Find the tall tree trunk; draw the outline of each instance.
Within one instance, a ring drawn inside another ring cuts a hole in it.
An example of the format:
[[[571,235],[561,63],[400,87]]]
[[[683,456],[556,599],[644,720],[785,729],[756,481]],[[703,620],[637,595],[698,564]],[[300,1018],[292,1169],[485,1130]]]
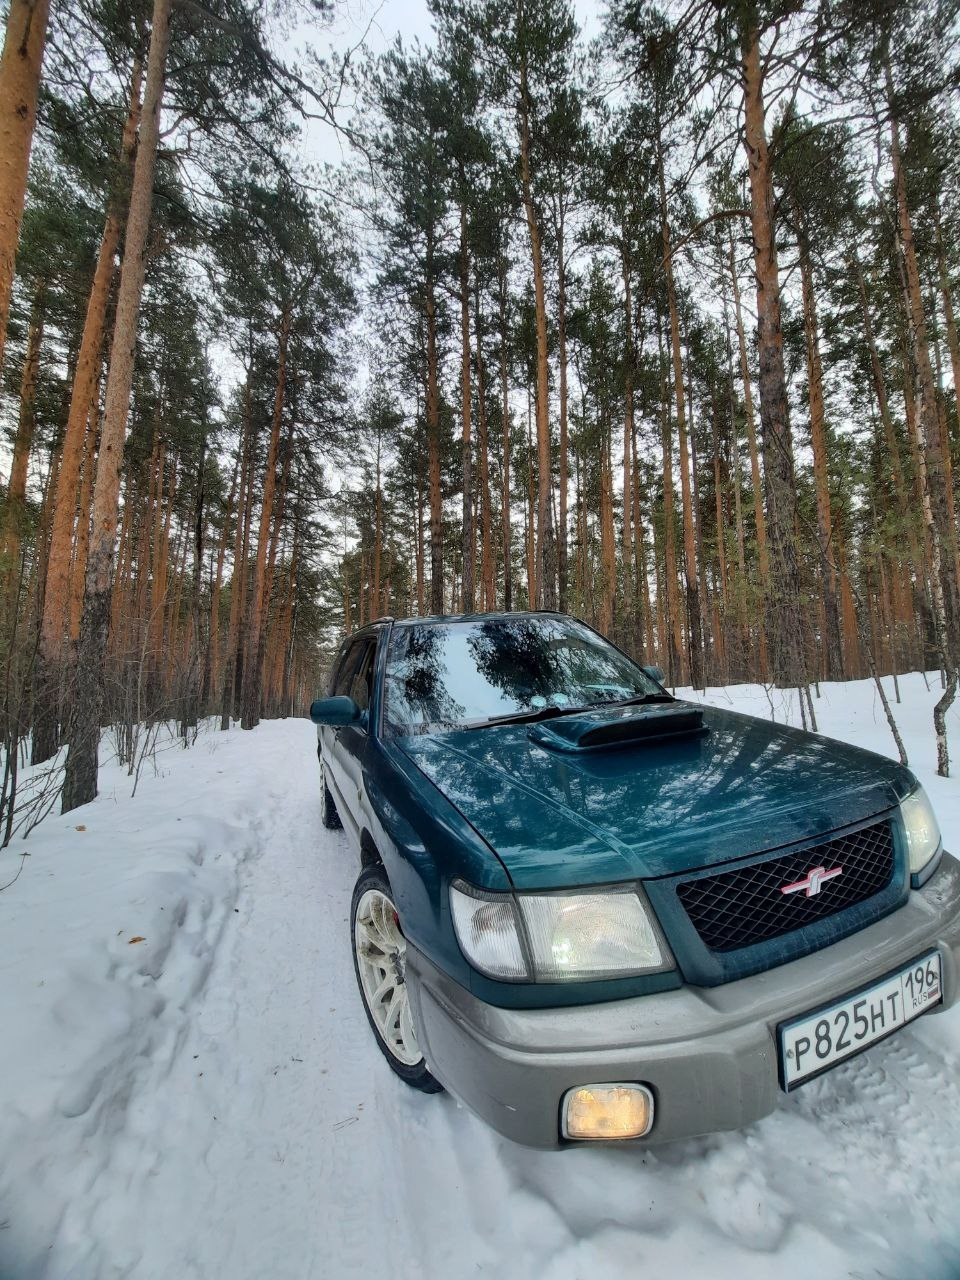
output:
[[[292,714],[292,676],[294,661],[294,646],[296,631],[296,611],[301,522],[301,510],[299,500],[294,517],[294,523],[291,556],[288,577],[288,587],[284,615],[285,640],[281,691],[283,706],[282,715]]]
[[[682,356],[670,229],[666,197],[663,157],[658,136],[657,141],[657,171],[660,199],[661,230],[664,258],[677,421],[683,517],[685,583],[688,623],[690,681],[694,688],[704,688],[703,649],[703,624],[697,567],[683,377]]]
[[[267,557],[277,480],[277,465],[286,389],[288,351],[292,317],[290,304],[286,303],[281,313],[278,349],[278,366],[269,444],[264,479],[256,557],[251,591],[247,603],[247,619],[241,701],[241,727],[246,730],[254,728],[259,719],[266,622]]]
[[[706,684],[708,678],[707,667],[709,654],[714,641],[712,626],[709,590],[707,579],[707,558],[704,553],[702,527],[703,519],[699,491],[699,467],[695,426],[693,362],[687,359],[686,405],[686,420],[688,424],[688,437],[690,467],[691,509],[699,599],[699,614],[702,637],[702,665],[704,669],[703,679]],[[686,346],[689,352],[689,330],[687,330]]]
[[[37,96],[49,14],[49,0],[10,0],[8,18],[0,67],[0,372],[3,367],[6,335],[16,256],[24,205],[30,154],[36,119]]]
[[[42,279],[35,287],[28,330],[26,350],[21,378],[19,412],[12,459],[2,544],[3,569],[8,599],[11,584],[18,580],[18,564],[26,511],[26,486],[29,460],[36,426],[36,397],[39,374],[41,345],[44,331],[47,284]]]
[[[425,559],[424,532],[425,520],[424,509],[425,505],[423,491],[418,478],[418,486],[415,516],[416,532],[415,563],[417,611],[418,616],[423,616],[425,605]],[[349,625],[345,625],[347,632],[351,629]]]
[[[940,221],[939,208],[935,212],[935,225],[940,289],[943,303],[945,323],[954,387],[954,397],[956,402],[958,427],[960,424],[960,343],[958,337],[952,294],[944,251]],[[945,447],[949,455],[949,436]]]
[[[69,602],[69,635],[72,648],[79,641],[83,602],[83,592],[89,548],[91,503],[99,435],[99,414],[95,401],[91,411],[91,422],[87,434],[77,506],[76,530],[74,548],[70,569]]]
[[[943,388],[943,371],[936,291],[931,287],[929,299],[929,312],[932,322],[930,331],[935,373],[935,390],[941,437],[945,488],[949,509],[956,514],[956,505],[953,484],[953,466],[948,422],[946,408],[946,399]]]
[[[239,718],[241,713],[241,701],[242,679],[245,662],[247,629],[248,625],[247,601],[251,588],[251,575],[249,569],[252,527],[253,523],[257,452],[259,443],[258,432],[254,430],[251,438],[240,550],[240,566],[238,591],[239,605],[239,626],[234,656],[231,699],[234,718]]]
[[[611,447],[612,443],[609,427],[603,426],[601,432],[600,465],[600,516],[602,579],[600,606],[600,631],[608,637],[612,635],[615,609],[616,587],[616,553],[613,508]]]
[[[642,647],[648,661],[653,661],[655,656],[654,619],[649,588],[648,565],[641,505],[638,447],[636,427],[635,422],[632,437],[633,500],[634,518],[634,545],[636,585],[635,596],[642,605],[642,622],[644,629],[642,638],[638,633],[637,640],[638,650]]]
[[[568,488],[569,484],[568,399],[567,308],[563,204],[561,200],[558,222],[558,285],[557,306],[559,381],[559,512],[557,536],[558,606],[561,612],[567,612],[568,580]]]
[[[760,583],[764,599],[767,595],[769,576],[769,556],[763,498],[764,489],[761,476],[754,406],[745,332],[743,323],[740,290],[735,257],[733,239],[731,233],[729,257],[735,313],[748,445],[750,455],[755,525]],[[768,678],[768,660],[765,621],[761,615],[758,626],[759,648],[759,673],[762,681]]]
[[[744,143],[748,159],[755,269],[757,282],[757,340],[767,522],[770,556],[770,577],[767,586],[767,630],[771,646],[772,675],[783,687],[801,687],[807,684],[800,602],[800,581],[794,533],[795,489],[781,323],[781,306],[776,243],[772,171],[766,135],[762,72],[758,28],[748,21],[741,30],[745,121]]]
[[[249,410],[250,380],[247,376],[244,386],[244,422],[234,464],[230,489],[224,511],[222,531],[218,540],[216,564],[211,590],[208,646],[201,695],[202,704],[208,706],[211,693],[219,688],[220,658],[220,625],[221,597],[227,544],[229,540],[230,524],[235,512],[238,493],[243,481],[247,435],[246,422]]]
[[[187,657],[187,684],[186,707],[183,719],[183,737],[186,742],[187,730],[196,726],[199,719],[204,675],[207,657],[202,651],[202,630],[201,607],[205,511],[205,472],[208,425],[204,409],[197,468],[193,528],[193,571],[191,589],[191,608],[190,623],[191,641]]]
[[[746,545],[742,505],[742,484],[740,442],[735,386],[732,345],[728,317],[726,295],[724,290],[723,302],[730,428],[729,441],[728,490],[732,490],[737,551],[737,577],[736,592],[737,628],[740,638],[740,674],[748,677],[752,673],[749,665],[750,641],[750,620],[747,613],[746,596]]]
[[[228,731],[236,693],[238,656],[241,651],[241,621],[243,617],[244,596],[243,585],[246,579],[247,561],[247,548],[252,508],[252,483],[254,467],[255,441],[250,413],[244,412],[241,471],[238,492],[238,506],[234,538],[230,609],[221,688],[221,731]],[[248,385],[252,372],[252,364],[248,372]],[[349,631],[349,611],[347,611],[347,630]]]
[[[170,471],[169,484],[165,486],[167,457],[166,445],[162,441],[159,452],[152,568],[152,589],[150,607],[148,651],[154,686],[151,690],[151,701],[155,700],[158,692],[159,674],[162,668],[164,648],[165,618],[173,500],[177,477],[177,458],[173,457]]]
[[[178,666],[183,670],[183,658],[180,639],[181,621],[181,606],[187,556],[190,540],[186,527],[178,527],[172,539],[170,535],[170,518],[165,522],[164,589],[160,612],[161,622],[161,633],[164,639],[158,658],[158,674],[157,687],[163,701],[169,703],[181,696],[182,690],[174,686],[174,676]],[[168,589],[169,565],[173,563],[174,587],[172,592]]]
[[[475,311],[478,427],[479,471],[478,481],[480,509],[481,543],[481,578],[484,610],[493,610],[496,604],[493,548],[492,541],[492,518],[489,469],[489,438],[486,395],[486,367],[483,349],[482,320],[479,280],[475,281]]]
[[[76,512],[77,482],[86,447],[93,467],[93,453],[88,450],[88,435],[98,420],[97,402],[109,296],[114,273],[114,261],[126,217],[130,174],[135,153],[140,114],[142,63],[138,57],[133,66],[127,116],[124,126],[117,174],[110,198],[89,297],[71,391],[60,469],[54,494],[52,523],[34,678],[34,701],[31,763],[38,764],[52,757],[59,747],[59,715],[60,693],[66,666],[63,641],[69,609],[71,552]],[[89,509],[80,517],[89,519]],[[77,638],[69,645],[72,653]]]
[[[276,494],[265,576],[264,597],[264,631],[268,628],[270,612],[270,604],[273,598],[276,565],[282,539],[284,518],[292,458],[296,448],[296,435],[294,425],[292,421],[283,448],[283,462]],[[379,591],[371,589],[371,618],[378,616],[380,612]]]
[[[471,353],[469,307],[469,255],[466,198],[465,194],[466,180],[461,166],[461,187],[460,224],[459,269],[461,336],[461,405],[462,433],[461,438],[462,494],[462,612],[473,613],[475,606],[475,539],[473,517],[472,436],[471,409]]]
[[[725,523],[723,503],[724,488],[718,427],[718,405],[715,398],[711,406],[711,434],[714,492],[717,556],[721,594],[721,604],[724,617],[726,617],[729,605],[728,594],[728,571],[726,555]]]
[[[905,518],[908,514],[908,502],[899,445],[889,406],[885,380],[874,334],[862,268],[855,253],[852,258],[855,273],[857,277],[865,337],[870,358],[874,390],[884,434],[884,442],[894,484],[894,489],[900,513]]]
[[[533,447],[531,425],[531,393],[528,387],[527,436],[527,518],[526,525],[527,569],[527,608],[532,609],[537,608],[537,573],[535,527],[535,507],[533,465]]]
[[[817,530],[820,547],[819,568],[822,579],[827,665],[827,678],[842,681],[844,674],[836,577],[831,546],[832,528],[827,433],[824,399],[817,308],[808,237],[801,211],[796,208],[798,235],[811,434],[817,509]]]
[[[631,452],[634,436],[634,420],[635,416],[634,393],[635,365],[633,335],[633,316],[632,275],[629,249],[625,241],[621,244],[621,263],[624,292],[625,354],[624,365],[624,433],[622,463],[623,509],[622,518],[622,551],[625,613],[633,614],[635,609],[633,585],[631,579],[630,567],[633,554],[632,511],[632,461]]]
[[[656,651],[660,659],[660,665],[664,668],[667,684],[671,683],[671,642],[668,632],[668,604],[666,598],[666,561],[663,537],[654,518],[653,527],[653,560],[656,607],[656,630],[657,640]]]
[[[427,423],[431,561],[430,602],[431,614],[442,614],[444,610],[442,521],[442,485],[440,451],[440,422],[438,376],[437,319],[433,272],[432,240],[428,245],[426,289],[427,357],[426,415]]]
[[[57,445],[51,450],[49,464],[43,486],[38,525],[35,541],[35,551],[31,567],[31,577],[27,599],[34,612],[37,617],[42,609],[42,591],[46,570],[46,560],[49,542],[49,531],[52,514],[53,498],[60,462],[61,447]]]
[[[115,590],[111,610],[111,633],[118,637],[126,653],[139,652],[145,641],[149,620],[148,581],[152,567],[153,527],[155,520],[155,493],[158,483],[157,469],[159,458],[159,442],[155,439],[147,465],[147,491],[141,502],[136,500],[137,510],[135,518],[127,519],[128,508],[132,511],[134,501],[125,502],[121,529],[121,549],[120,572],[131,579],[132,602],[129,615],[125,616],[119,612],[120,601]],[[80,587],[80,611],[82,616],[83,583]]]
[[[511,446],[510,431],[509,378],[509,355],[506,305],[507,293],[505,260],[501,254],[498,258],[498,292],[500,335],[500,361],[502,440],[502,532],[504,579],[504,608],[508,613],[512,608],[512,551],[510,485]]]
[[[95,798],[97,788],[97,764],[103,696],[104,665],[112,588],[121,463],[133,375],[139,313],[144,277],[169,32],[171,0],[154,0],[142,122],[133,176],[101,438],[93,500],[93,514],[69,750],[66,762],[62,804],[64,813]]]
[[[142,527],[145,522],[139,500],[141,486],[130,477],[126,486],[119,529],[116,576],[112,595],[110,625],[111,653],[123,662],[132,663],[134,654],[139,652],[138,636],[142,618],[145,595],[143,581],[146,575],[146,562],[139,558],[143,544]],[[70,625],[73,630],[73,644],[77,643],[82,619],[83,579],[85,574],[77,563],[71,574],[71,610]],[[82,550],[85,558],[89,543],[89,527],[87,527],[87,546]],[[78,526],[78,555],[81,530]]]
[[[578,600],[579,611],[583,616],[587,616],[586,602],[587,592],[586,573],[587,535],[585,505],[583,501],[581,481],[582,461],[580,453],[575,449],[574,453],[575,473],[575,519],[576,533],[575,540],[576,552],[575,573],[574,577]]]
[[[708,677],[708,659],[716,643],[707,574],[708,563],[703,544],[703,520],[699,489],[699,466],[696,435],[694,427],[692,366],[689,370],[687,393],[690,426],[689,437],[690,469],[692,504],[692,515],[697,573],[699,614],[702,631],[702,665],[704,670],[703,679],[706,684]]]
[[[663,539],[664,617],[665,633],[660,647],[666,658],[666,671],[668,682],[675,686],[683,680],[679,657],[682,651],[682,632],[677,594],[677,579],[672,442],[672,420],[666,374],[664,370],[661,413],[663,500]],[[662,369],[664,357],[661,344],[660,363]]]
[[[556,549],[552,521],[551,484],[552,475],[549,418],[548,336],[540,218],[533,195],[531,166],[530,103],[525,53],[521,56],[519,109],[521,150],[521,180],[524,206],[529,236],[534,284],[537,353],[536,372],[536,433],[538,466],[536,552],[537,599],[530,604],[533,608],[557,609],[556,582],[557,578]]]
[[[378,429],[376,445],[375,468],[374,572],[374,612],[377,617],[383,612],[381,605],[382,537],[382,497],[381,474],[381,434]],[[285,477],[289,469],[289,461],[285,458]]]
[[[859,639],[856,607],[850,583],[845,540],[842,529],[838,529],[836,561],[840,570],[843,625],[843,638],[845,653],[845,669],[850,679],[860,678]]]

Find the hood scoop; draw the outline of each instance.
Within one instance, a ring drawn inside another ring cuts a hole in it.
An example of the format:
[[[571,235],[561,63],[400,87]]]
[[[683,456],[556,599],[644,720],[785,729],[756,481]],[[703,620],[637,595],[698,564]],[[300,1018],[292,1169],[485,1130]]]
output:
[[[703,722],[703,708],[687,703],[676,702],[665,705],[633,706],[612,708],[565,716],[548,722],[533,724],[528,731],[529,740],[541,746],[566,753],[580,753],[654,744],[676,739],[705,735],[709,729]]]

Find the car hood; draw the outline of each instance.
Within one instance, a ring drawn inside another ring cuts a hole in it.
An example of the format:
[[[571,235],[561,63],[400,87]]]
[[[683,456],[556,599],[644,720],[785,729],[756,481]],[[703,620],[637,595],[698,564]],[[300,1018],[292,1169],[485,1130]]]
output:
[[[669,876],[816,837],[890,809],[917,784],[908,770],[888,759],[830,739],[709,706],[704,711],[705,733],[579,754],[551,749],[531,724],[514,724],[402,737],[396,743],[472,825],[498,855],[518,889],[552,888]]]

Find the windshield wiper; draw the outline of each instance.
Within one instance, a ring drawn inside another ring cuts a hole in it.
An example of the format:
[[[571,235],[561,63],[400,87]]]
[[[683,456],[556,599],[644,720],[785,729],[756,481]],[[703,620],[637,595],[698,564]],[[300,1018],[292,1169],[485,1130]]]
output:
[[[506,724],[532,723],[564,715],[588,712],[615,707],[623,707],[651,703],[672,702],[676,700],[671,695],[664,693],[648,693],[629,699],[593,703],[581,706],[547,706],[524,712],[513,713],[495,717],[463,726],[468,729],[477,729]]]
[[[506,724],[521,723],[530,723],[573,713],[588,711],[598,704],[592,704],[592,706],[547,706],[524,712],[513,713],[495,717],[464,726],[468,729],[477,729]]]

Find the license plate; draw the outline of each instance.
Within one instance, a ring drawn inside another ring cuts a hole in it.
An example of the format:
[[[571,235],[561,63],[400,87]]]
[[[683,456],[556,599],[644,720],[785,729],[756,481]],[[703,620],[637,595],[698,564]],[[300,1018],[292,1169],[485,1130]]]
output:
[[[941,956],[934,950],[866,988],[778,1026],[781,1085],[788,1091],[884,1038],[942,1000]]]

